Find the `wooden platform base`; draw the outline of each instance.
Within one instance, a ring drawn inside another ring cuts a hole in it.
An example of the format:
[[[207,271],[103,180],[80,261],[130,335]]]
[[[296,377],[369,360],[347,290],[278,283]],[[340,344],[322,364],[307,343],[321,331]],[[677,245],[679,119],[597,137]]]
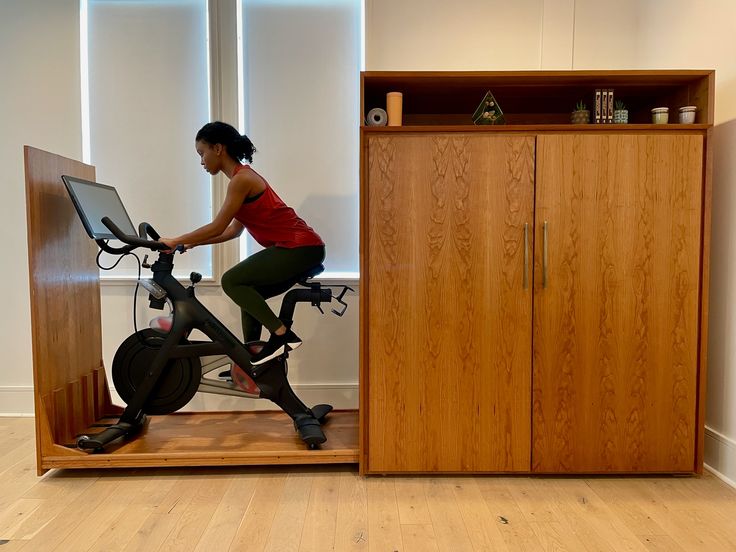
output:
[[[146,427],[136,437],[110,446],[104,453],[92,454],[56,445],[55,449],[60,454],[44,456],[42,469],[63,468],[144,467],[293,464],[358,463],[358,413],[354,411],[341,411],[330,413],[323,428],[328,440],[319,450],[307,450],[295,431],[291,419],[282,412],[227,412],[181,413],[150,417]],[[102,431],[102,427],[89,427],[88,434]],[[115,423],[118,419],[104,419],[100,423]]]
[[[104,418],[120,412],[121,408],[113,404],[102,357],[99,269],[96,260],[98,248],[87,235],[62,180],[62,174],[95,182],[95,167],[26,145],[24,149],[25,163],[32,334],[37,467],[38,475],[51,468],[80,468],[355,463],[359,460],[358,415],[355,411],[331,413],[324,429],[328,440],[320,450],[308,450],[298,437],[288,416],[281,412],[227,412],[185,413],[153,417],[138,435],[114,445],[101,454],[91,454],[75,448],[77,435],[103,431],[95,421],[113,425],[118,418]]]

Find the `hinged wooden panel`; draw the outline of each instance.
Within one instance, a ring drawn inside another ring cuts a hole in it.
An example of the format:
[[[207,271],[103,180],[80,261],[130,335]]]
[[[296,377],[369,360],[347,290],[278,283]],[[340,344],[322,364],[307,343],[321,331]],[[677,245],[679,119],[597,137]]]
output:
[[[470,134],[376,135],[368,137],[367,214],[367,303],[368,467],[369,472],[420,471],[529,471],[530,419],[531,284],[524,288],[525,224],[529,225],[527,249],[531,260],[534,175],[534,138]]]
[[[703,183],[703,138],[699,135],[566,135],[539,136],[537,155],[533,408],[533,471],[542,472],[692,472],[695,467],[702,197]],[[544,223],[547,223],[548,279],[543,283]]]

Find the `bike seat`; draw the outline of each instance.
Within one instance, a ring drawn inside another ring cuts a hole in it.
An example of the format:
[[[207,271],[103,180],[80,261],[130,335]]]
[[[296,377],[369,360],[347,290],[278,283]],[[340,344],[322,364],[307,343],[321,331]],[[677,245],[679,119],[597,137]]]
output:
[[[298,283],[305,285],[307,280],[316,276],[324,271],[324,265],[320,264],[296,276],[295,280],[296,279]]]

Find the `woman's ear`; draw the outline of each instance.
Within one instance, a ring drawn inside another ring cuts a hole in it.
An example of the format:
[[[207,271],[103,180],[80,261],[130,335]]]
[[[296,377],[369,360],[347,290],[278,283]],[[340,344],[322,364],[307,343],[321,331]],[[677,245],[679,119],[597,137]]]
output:
[[[218,156],[220,156],[223,148],[222,144],[218,144],[220,143],[216,144],[215,144],[214,148],[217,155]]]

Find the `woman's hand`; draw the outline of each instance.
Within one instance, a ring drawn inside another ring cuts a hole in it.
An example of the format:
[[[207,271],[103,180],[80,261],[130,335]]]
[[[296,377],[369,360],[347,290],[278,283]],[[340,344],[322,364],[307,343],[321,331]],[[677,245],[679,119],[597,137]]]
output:
[[[167,249],[163,252],[170,253],[175,250],[178,245],[181,245],[180,241],[176,238],[167,238],[161,237],[158,241],[166,245]]]

